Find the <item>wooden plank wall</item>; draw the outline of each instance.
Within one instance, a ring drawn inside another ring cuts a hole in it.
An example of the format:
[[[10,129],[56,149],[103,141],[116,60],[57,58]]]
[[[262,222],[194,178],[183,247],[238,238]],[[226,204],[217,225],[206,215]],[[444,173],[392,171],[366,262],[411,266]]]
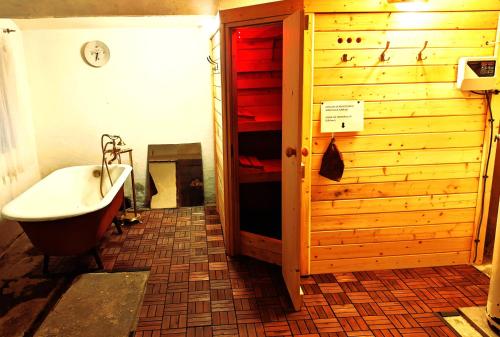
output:
[[[495,40],[500,5],[500,1],[430,1],[424,4],[428,11],[404,13],[385,1],[323,1],[306,1],[306,11],[314,16],[313,79],[311,125],[311,220],[310,273],[316,273],[457,264],[470,262],[473,234],[479,218],[482,174],[485,158],[487,111],[484,97],[455,89],[458,58],[462,56],[492,56],[495,50],[485,42]],[[325,100],[365,100],[365,130],[357,133],[339,133],[335,135],[338,147],[343,152],[346,169],[342,181],[338,183],[321,177],[318,173],[322,157],[331,135],[320,133],[320,103]],[[379,58],[388,40],[390,45],[385,63]],[[423,53],[424,61],[418,61],[417,56],[426,40],[429,44]],[[348,62],[341,61],[343,54],[347,54]]]
[[[222,104],[221,79],[221,74],[220,70],[221,66],[220,49],[220,31],[218,30],[213,36],[211,40],[211,59],[218,63],[218,66],[212,66],[212,74],[213,78],[212,82],[213,88],[213,105],[214,127],[215,168],[216,188],[216,200],[217,210],[220,216],[222,227],[225,230],[225,221],[224,190],[224,166],[223,127]],[[225,242],[228,242],[227,237]]]

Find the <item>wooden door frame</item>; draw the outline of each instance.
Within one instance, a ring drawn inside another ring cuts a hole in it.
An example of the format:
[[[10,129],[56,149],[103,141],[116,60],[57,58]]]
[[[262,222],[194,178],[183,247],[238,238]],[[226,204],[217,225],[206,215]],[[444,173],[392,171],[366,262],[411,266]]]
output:
[[[224,194],[227,201],[224,206],[225,219],[224,230],[227,234],[226,251],[228,255],[236,255],[240,253],[239,200],[238,167],[233,159],[238,143],[234,117],[231,113],[234,109],[235,100],[233,100],[235,76],[232,65],[232,41],[231,30],[237,27],[268,24],[277,22],[281,22],[291,14],[304,9],[303,0],[287,0],[237,8],[220,11],[221,65],[222,105],[224,150]]]
[[[302,179],[301,170],[303,157],[301,149],[302,143],[303,94],[302,90],[304,71],[304,34],[305,18],[303,10],[298,10],[286,18],[283,22],[283,75],[282,98],[283,102],[282,169],[282,176],[284,180],[282,184],[282,200],[284,207],[282,207],[282,273],[293,307],[297,312],[301,309],[303,302],[303,294],[301,289],[300,280],[303,242],[302,203]],[[287,153],[291,149],[295,149],[295,155]]]
[[[242,23],[245,21],[266,19],[280,17],[285,17],[299,10],[304,10],[304,5],[303,0],[283,0],[285,1],[280,1],[236,8],[224,10],[219,12],[220,20],[221,24],[236,23]]]
[[[223,102],[222,109],[224,123],[223,128],[224,150],[224,163],[225,185],[225,197],[227,201],[224,206],[226,222],[224,230],[227,234],[226,251],[229,256],[238,255],[240,251],[239,206],[239,193],[238,166],[236,162],[233,158],[238,148],[238,143],[237,130],[235,130],[236,122],[231,112],[234,111],[236,102],[233,98],[235,95],[235,73],[232,62],[232,30],[237,27],[256,26],[282,22],[289,15],[282,15],[221,24],[220,31],[225,36],[221,41],[221,66],[222,94]],[[260,9],[266,6],[258,5]]]

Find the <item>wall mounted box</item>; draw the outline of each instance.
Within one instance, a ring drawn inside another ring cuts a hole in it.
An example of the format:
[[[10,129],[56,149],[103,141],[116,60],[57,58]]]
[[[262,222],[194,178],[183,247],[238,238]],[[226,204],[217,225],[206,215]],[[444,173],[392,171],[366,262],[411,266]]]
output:
[[[463,91],[480,90],[491,90],[495,89],[496,83],[496,56],[487,56],[485,57],[463,57],[459,59],[457,81],[457,87]]]

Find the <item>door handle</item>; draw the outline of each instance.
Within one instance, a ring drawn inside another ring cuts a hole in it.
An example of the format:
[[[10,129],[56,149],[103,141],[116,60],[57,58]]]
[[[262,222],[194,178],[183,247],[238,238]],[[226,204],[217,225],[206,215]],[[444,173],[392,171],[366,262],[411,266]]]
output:
[[[286,150],[286,156],[289,157],[296,156],[297,152],[296,149],[289,147]]]

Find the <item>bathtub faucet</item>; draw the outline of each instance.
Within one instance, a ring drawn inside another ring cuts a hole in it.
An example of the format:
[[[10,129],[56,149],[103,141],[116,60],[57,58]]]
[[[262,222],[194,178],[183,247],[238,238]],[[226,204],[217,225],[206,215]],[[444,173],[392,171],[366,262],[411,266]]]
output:
[[[109,182],[113,187],[113,183],[108,166],[109,165],[116,161],[121,164],[121,155],[128,153],[130,164],[133,167],[132,148],[122,148],[126,145],[121,136],[117,135],[103,134],[101,137],[101,143],[102,159],[100,177],[100,189],[101,195],[104,199],[103,187],[104,171],[106,171]],[[132,186],[134,216],[127,220],[131,223],[138,221],[140,222],[140,216],[137,212],[137,208],[135,184],[134,171],[133,169],[130,174]],[[127,217],[127,211],[124,203],[125,212],[124,217]]]
[[[113,163],[115,160],[121,161],[120,155],[123,150],[119,147],[125,145],[125,143],[119,135],[102,134],[101,138],[101,142],[102,160],[101,167],[100,184],[100,188],[101,196],[104,197],[103,188],[104,170],[106,170],[107,176],[112,187],[113,186],[113,182],[110,174],[108,165]]]

